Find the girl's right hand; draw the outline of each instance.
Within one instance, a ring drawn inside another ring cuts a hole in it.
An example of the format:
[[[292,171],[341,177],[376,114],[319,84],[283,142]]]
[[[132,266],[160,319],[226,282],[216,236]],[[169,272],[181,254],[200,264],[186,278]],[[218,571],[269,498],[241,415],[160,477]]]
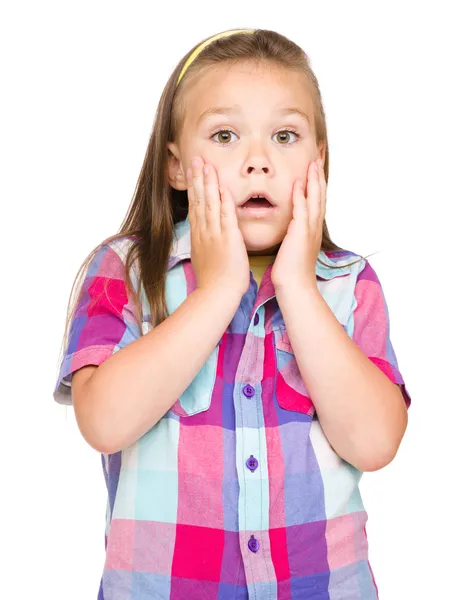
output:
[[[195,272],[198,289],[214,289],[239,295],[240,300],[248,288],[250,280],[250,271],[248,255],[242,234],[239,228],[234,200],[227,188],[219,188],[218,176],[214,167],[205,162],[200,157],[195,157],[192,162],[192,167],[188,169],[187,174],[189,209],[188,215],[191,231],[191,261]],[[209,171],[206,175],[204,167]]]

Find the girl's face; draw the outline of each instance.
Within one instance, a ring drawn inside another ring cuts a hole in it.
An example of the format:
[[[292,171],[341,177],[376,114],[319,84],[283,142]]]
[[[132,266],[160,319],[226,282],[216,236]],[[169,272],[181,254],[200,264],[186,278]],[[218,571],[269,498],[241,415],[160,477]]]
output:
[[[324,161],[324,148],[316,145],[314,125],[314,108],[311,86],[304,75],[272,65],[253,66],[247,62],[233,66],[225,65],[211,69],[190,84],[184,94],[184,119],[178,143],[168,143],[171,153],[168,166],[169,185],[178,190],[187,190],[186,175],[193,157],[198,157],[215,167],[220,184],[228,188],[235,202],[239,226],[249,254],[274,252],[283,240],[292,217],[293,202],[292,197],[294,182],[299,178],[305,185],[308,165],[320,154]],[[275,207],[258,213],[241,208],[246,198],[255,192],[268,195]]]

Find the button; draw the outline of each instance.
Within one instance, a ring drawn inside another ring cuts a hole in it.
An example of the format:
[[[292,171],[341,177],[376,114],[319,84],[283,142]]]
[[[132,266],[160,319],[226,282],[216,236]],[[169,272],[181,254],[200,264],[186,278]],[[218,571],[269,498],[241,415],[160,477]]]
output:
[[[258,462],[256,458],[251,455],[249,459],[246,462],[247,467],[253,472],[257,469],[258,465]]]
[[[257,539],[256,540],[253,534],[251,537],[251,538],[248,543],[248,546],[251,551],[255,553],[256,552],[259,550],[260,545]]]
[[[254,324],[255,326],[258,325],[259,321],[259,315],[256,313],[254,320]]]
[[[252,386],[248,384],[243,388],[243,392],[246,397],[250,397],[254,396],[255,392],[255,390]]]

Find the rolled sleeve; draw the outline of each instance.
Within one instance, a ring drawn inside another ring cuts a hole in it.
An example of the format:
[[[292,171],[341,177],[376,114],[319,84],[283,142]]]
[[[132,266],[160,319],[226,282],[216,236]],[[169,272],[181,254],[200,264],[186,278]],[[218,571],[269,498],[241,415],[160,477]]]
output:
[[[355,290],[355,307],[350,318],[349,328],[352,332],[351,338],[367,357],[394,383],[399,385],[407,407],[411,405],[411,398],[399,368],[396,356],[390,337],[390,322],[388,308],[383,289],[376,273],[370,263],[366,260],[366,265],[358,275]]]
[[[61,404],[72,405],[71,382],[73,372],[87,365],[98,366],[111,355],[140,336],[136,309],[132,295],[128,292],[125,282],[125,264],[121,252],[117,252],[111,243],[100,248],[91,260],[79,291],[78,300],[71,321],[66,346],[60,362],[60,366],[53,395],[55,401]]]

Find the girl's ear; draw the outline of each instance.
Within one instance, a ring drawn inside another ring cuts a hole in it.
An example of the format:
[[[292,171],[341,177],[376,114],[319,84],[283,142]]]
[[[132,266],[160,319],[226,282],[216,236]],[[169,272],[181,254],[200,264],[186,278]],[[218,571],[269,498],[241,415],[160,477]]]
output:
[[[171,187],[177,190],[187,190],[187,184],[182,164],[180,158],[179,147],[173,142],[169,142],[167,145],[169,152],[167,170],[168,181]]]

